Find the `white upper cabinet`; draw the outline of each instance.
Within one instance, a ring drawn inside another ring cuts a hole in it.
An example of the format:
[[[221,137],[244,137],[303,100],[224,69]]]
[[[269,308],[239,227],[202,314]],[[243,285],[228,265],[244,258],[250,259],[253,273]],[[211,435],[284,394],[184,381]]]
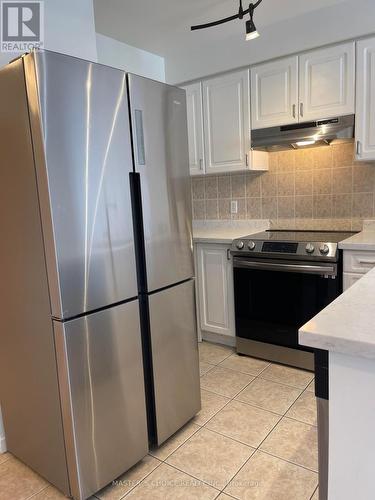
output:
[[[355,42],[348,43],[309,52],[299,56],[299,92],[300,108],[299,113],[301,122],[351,114],[355,114]]]
[[[245,70],[203,81],[203,95],[206,165],[206,173],[215,173],[237,171],[249,168],[250,132],[249,70]]]
[[[304,53],[300,55],[281,59],[267,63],[257,65],[251,68],[251,93],[252,129],[256,129],[310,121],[355,113],[355,43],[351,42]]]
[[[298,122],[298,57],[294,56],[275,61],[258,65],[251,68],[251,99],[252,121],[252,129],[264,128],[283,125]]]
[[[356,127],[357,157],[358,160],[375,160],[375,38],[359,41],[357,47],[357,91],[356,114]]]
[[[186,91],[187,105],[188,139],[189,139],[189,155],[190,175],[201,175],[205,173],[204,137],[203,132],[203,119],[202,96],[202,85],[200,82],[184,87]]]

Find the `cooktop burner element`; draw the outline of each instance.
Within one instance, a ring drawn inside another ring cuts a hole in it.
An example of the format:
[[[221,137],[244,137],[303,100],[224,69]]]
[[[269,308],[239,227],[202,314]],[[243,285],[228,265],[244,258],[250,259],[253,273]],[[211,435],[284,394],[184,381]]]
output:
[[[247,236],[233,242],[232,247],[232,254],[237,255],[271,258],[275,257],[289,259],[317,260],[338,261],[338,243],[352,236],[355,232],[329,231],[269,230],[267,231]]]

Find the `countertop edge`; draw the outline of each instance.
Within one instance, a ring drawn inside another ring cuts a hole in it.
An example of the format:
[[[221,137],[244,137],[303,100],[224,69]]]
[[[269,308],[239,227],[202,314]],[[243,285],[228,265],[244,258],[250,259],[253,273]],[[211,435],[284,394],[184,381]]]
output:
[[[342,338],[333,337],[329,334],[312,332],[307,330],[299,329],[299,344],[316,349],[319,349],[341,354],[375,360],[375,345],[364,342]]]

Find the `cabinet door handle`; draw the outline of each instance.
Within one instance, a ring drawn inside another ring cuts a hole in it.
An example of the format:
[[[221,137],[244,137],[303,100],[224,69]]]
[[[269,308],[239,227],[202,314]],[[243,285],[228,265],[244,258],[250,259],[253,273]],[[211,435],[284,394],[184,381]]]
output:
[[[373,260],[359,260],[359,262],[358,260],[359,264],[368,265],[375,265],[375,261]]]
[[[304,105],[301,101],[300,106],[300,116],[303,117],[304,113]]]
[[[199,169],[202,170],[203,170],[203,159],[200,159],[199,162]]]
[[[231,251],[228,247],[227,252],[227,260],[230,261],[231,259]]]
[[[356,143],[356,152],[357,156],[359,156],[360,158],[361,154],[361,142],[358,140]]]
[[[249,165],[249,155],[247,154],[245,155],[246,161],[246,167],[250,166]]]
[[[296,118],[296,104],[293,104],[292,108],[292,112],[293,118]]]

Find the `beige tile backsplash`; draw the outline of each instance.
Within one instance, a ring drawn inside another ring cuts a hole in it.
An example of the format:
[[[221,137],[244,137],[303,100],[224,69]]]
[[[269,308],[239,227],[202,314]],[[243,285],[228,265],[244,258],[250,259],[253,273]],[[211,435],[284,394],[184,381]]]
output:
[[[270,154],[270,170],[265,173],[242,173],[214,176],[196,177],[192,179],[193,213],[195,219],[215,220],[271,219],[271,227],[310,229],[361,229],[363,220],[375,217],[374,199],[375,195],[375,163],[354,162],[354,143],[345,143],[324,147],[294,151],[288,151]],[[238,200],[238,213],[231,215],[231,200]]]

